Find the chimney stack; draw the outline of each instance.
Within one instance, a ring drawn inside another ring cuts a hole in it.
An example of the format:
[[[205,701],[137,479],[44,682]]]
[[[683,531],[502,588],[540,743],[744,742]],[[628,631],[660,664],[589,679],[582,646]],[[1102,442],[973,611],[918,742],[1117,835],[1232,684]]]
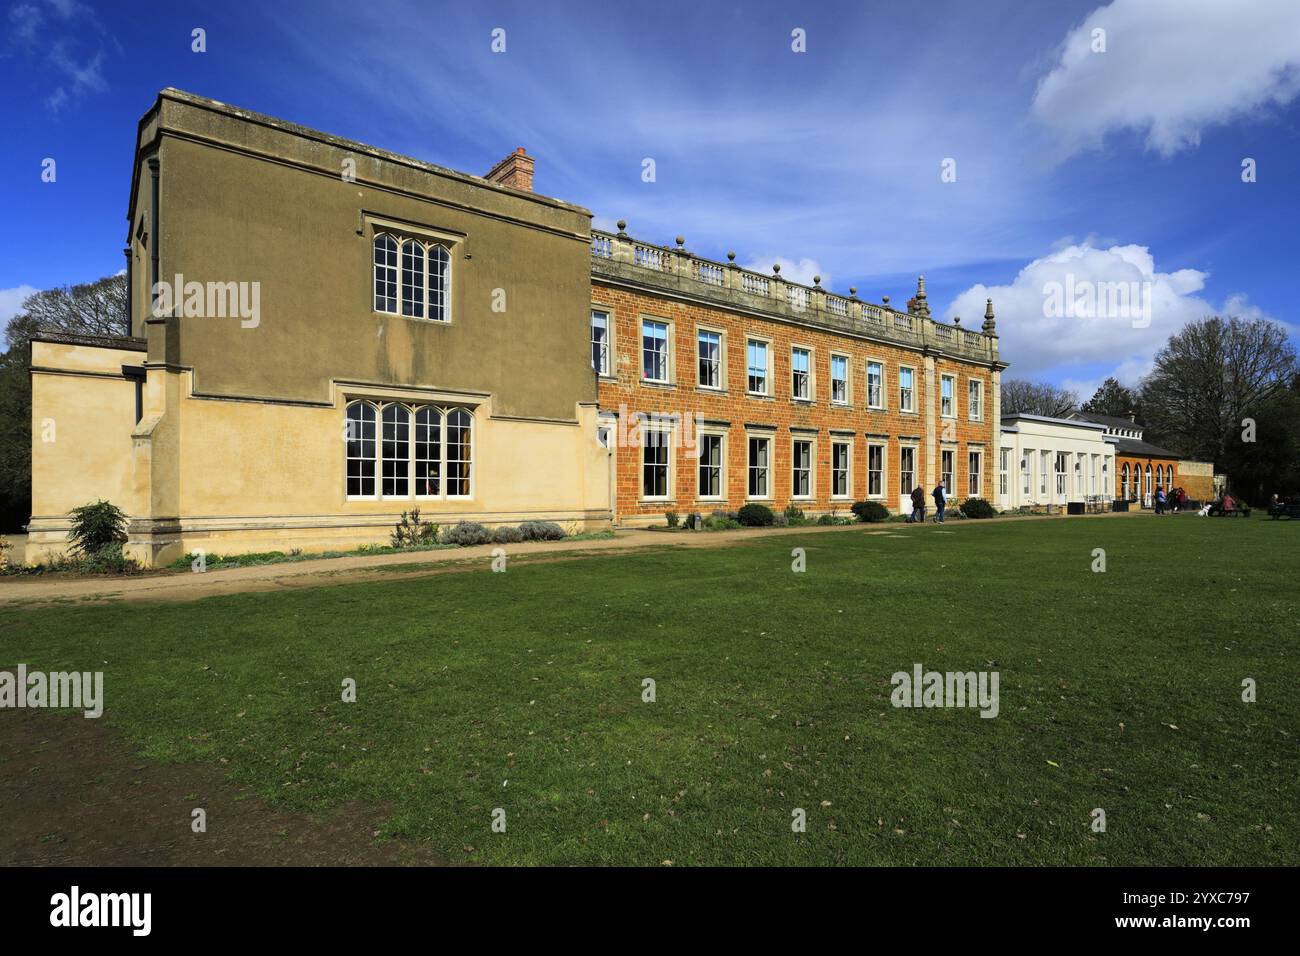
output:
[[[524,147],[518,147],[514,152],[508,155],[494,166],[484,177],[489,181],[529,192],[533,191],[534,158],[527,156]]]

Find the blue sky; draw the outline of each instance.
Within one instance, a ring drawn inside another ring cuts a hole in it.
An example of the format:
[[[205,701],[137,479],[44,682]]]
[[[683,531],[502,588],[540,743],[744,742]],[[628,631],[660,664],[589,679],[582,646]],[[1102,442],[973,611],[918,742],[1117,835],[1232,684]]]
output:
[[[978,324],[986,297],[993,296],[1009,372],[1089,390],[1109,373],[1134,382],[1169,333],[1204,314],[1228,311],[1292,324],[1300,144],[1300,5],[1291,0],[1115,0],[1111,2],[969,2],[612,4],[608,3],[169,3],[0,0],[0,103],[8,147],[0,153],[9,219],[0,260],[0,322],[12,314],[25,291],[93,279],[120,269],[135,122],[168,85],[479,174],[518,145],[537,157],[536,189],[589,207],[603,228],[624,217],[636,237],[667,244],[680,233],[693,251],[763,268],[782,261],[783,273],[901,305],[924,272],[933,309]],[[1149,325],[1109,317],[1043,316],[1043,286],[1068,276],[1077,282],[1142,281],[1153,293]],[[40,181],[46,157],[57,161],[57,182]],[[491,31],[505,29],[506,52],[491,52]],[[195,27],[206,30],[206,53],[190,50]],[[643,159],[655,159],[655,182],[642,181]],[[1256,182],[1241,181],[1245,158],[1256,163]],[[805,31],[806,52],[794,51],[793,30]],[[955,160],[955,182],[940,176],[947,159]]]

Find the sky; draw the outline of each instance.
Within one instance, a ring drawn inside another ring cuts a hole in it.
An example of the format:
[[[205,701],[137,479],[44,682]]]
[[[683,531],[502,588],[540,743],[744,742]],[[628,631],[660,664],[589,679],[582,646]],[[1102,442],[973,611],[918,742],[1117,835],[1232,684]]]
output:
[[[1022,0],[780,3],[440,2],[144,2],[140,0],[0,0],[0,126],[9,145],[0,152],[8,226],[0,243],[0,325],[36,290],[87,281],[121,270],[135,125],[165,86],[181,89],[477,175],[519,145],[536,158],[536,191],[586,206],[600,229],[624,218],[633,237],[665,245],[682,234],[690,251],[767,271],[780,262],[782,275],[902,306],[923,272],[935,316],[978,326],[992,297],[1007,376],[1047,381],[1088,395],[1108,375],[1134,385],[1171,333],[1212,313],[1283,322],[1295,341],[1296,224],[1300,222],[1300,3],[1295,0]],[[1141,310],[1117,308],[1114,291],[1132,291]]]

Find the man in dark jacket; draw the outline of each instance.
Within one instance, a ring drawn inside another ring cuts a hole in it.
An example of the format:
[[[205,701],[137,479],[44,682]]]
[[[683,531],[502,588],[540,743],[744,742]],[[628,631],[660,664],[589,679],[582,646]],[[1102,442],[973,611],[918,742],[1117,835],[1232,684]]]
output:
[[[910,520],[914,523],[924,523],[925,517],[925,495],[922,487],[918,485],[911,491],[911,499],[913,508]]]
[[[937,523],[944,523],[944,519],[947,496],[946,489],[941,481],[936,486],[933,492],[933,496],[936,506],[937,515],[935,519]]]

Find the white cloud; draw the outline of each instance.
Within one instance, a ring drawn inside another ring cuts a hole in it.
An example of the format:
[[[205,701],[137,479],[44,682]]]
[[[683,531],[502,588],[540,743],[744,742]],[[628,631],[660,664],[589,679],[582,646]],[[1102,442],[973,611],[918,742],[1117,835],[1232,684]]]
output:
[[[818,277],[823,288],[830,288],[831,277],[816,260],[809,258],[802,258],[796,261],[782,256],[757,256],[741,266],[745,269],[765,275],[772,275],[772,265],[780,265],[780,277],[790,281],[810,286],[814,285],[814,279]]]
[[[1045,377],[1050,372],[1081,391],[1098,378],[1098,368],[1130,385],[1149,371],[1154,353],[1185,324],[1215,314],[1254,318],[1266,316],[1242,294],[1231,295],[1218,307],[1201,296],[1208,273],[1192,269],[1160,272],[1148,247],[1136,245],[1114,245],[1103,249],[1086,241],[1054,250],[1024,266],[1010,285],[998,286],[977,285],[958,295],[941,315],[966,317],[968,325],[982,322],[986,299],[993,298],[1002,358],[1013,365],[1008,377],[1025,378]],[[1088,307],[1088,294],[1096,293],[1098,303],[1112,302],[1115,290],[1129,293],[1134,303],[1149,302],[1148,311],[1125,312],[1122,308]]]
[[[0,289],[0,328],[20,312],[22,303],[26,298],[40,290],[26,284],[11,288]]]
[[[1300,4],[1292,0],[1253,0],[1249,3],[1218,0],[1116,0],[1092,13],[1064,38],[1055,67],[1040,80],[1033,102],[1034,115],[1057,133],[1067,154],[1100,146],[1106,134],[1129,129],[1145,134],[1147,147],[1166,156],[1199,143],[1202,130],[1288,103],[1300,93]],[[1105,30],[1105,52],[1093,52],[1093,31]]]

